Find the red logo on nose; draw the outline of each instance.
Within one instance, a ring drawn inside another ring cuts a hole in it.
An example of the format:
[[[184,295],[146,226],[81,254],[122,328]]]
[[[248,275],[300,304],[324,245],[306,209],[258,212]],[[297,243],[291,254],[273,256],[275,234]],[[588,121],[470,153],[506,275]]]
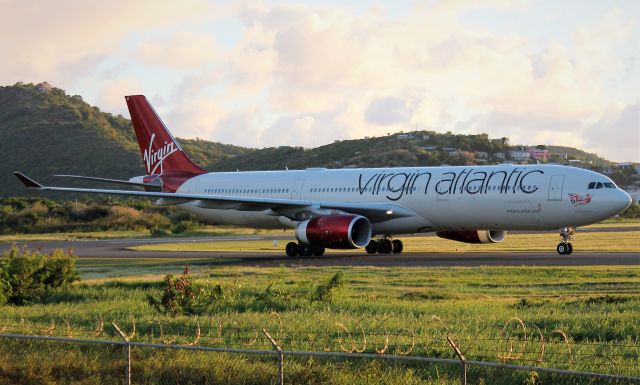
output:
[[[589,194],[585,196],[580,195],[575,193],[569,193],[570,200],[573,205],[575,206],[579,206],[589,204],[591,201],[593,196]]]

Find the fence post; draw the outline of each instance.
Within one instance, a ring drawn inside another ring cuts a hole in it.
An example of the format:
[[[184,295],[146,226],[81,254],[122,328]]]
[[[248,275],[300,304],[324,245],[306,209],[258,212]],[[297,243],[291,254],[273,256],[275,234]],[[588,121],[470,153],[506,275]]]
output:
[[[284,355],[282,350],[281,348],[265,329],[262,330],[262,331],[272,344],[274,347],[278,352],[278,370],[279,382],[278,382],[280,385],[284,385],[284,381],[283,366]]]
[[[126,349],[126,358],[125,379],[125,385],[131,385],[131,345],[129,344],[130,340],[114,322],[111,323],[119,335],[127,342]]]
[[[447,336],[447,340],[452,347],[456,353],[461,362],[462,371],[461,376],[461,384],[463,385],[467,385],[467,364],[466,359],[459,349],[457,345],[453,342],[449,336]]]

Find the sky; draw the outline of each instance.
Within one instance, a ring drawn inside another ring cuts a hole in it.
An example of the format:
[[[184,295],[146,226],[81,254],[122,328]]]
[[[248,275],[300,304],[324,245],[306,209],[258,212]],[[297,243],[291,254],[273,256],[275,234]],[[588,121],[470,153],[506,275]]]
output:
[[[176,137],[204,139],[249,147],[292,146],[316,147],[336,141],[419,129],[466,134],[486,133],[493,138],[508,136],[512,143],[529,145],[548,144],[572,146],[597,153],[613,161],[640,161],[640,1],[481,0],[348,2],[335,0],[286,2],[274,1],[215,2],[199,0],[167,1],[69,1],[0,0],[0,85],[46,81],[108,112],[129,117],[123,95],[145,94]]]

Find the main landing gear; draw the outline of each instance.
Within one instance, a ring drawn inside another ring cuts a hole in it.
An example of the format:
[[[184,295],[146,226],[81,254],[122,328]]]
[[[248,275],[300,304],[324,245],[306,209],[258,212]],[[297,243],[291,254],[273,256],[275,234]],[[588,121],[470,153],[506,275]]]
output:
[[[557,246],[556,251],[557,249],[558,254],[565,255],[571,254],[573,250],[572,244],[569,242],[573,237],[575,233],[575,227],[565,227],[560,230],[560,235],[563,239]]]
[[[369,254],[375,254],[376,252],[381,254],[400,253],[403,251],[403,245],[402,241],[397,239],[393,239],[393,240],[388,237],[383,238],[378,240],[372,239],[369,243],[365,248],[366,252]]]
[[[312,256],[321,256],[325,253],[325,248],[321,246],[311,245],[306,244],[302,243],[289,242],[286,246],[285,250],[287,256],[292,257],[300,256],[305,257]]]

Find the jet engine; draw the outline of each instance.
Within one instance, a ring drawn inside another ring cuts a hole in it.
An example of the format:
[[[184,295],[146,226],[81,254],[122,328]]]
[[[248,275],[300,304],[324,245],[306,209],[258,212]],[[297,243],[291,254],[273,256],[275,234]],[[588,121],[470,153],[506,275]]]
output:
[[[436,236],[443,238],[460,242],[469,243],[479,243],[483,244],[490,243],[497,243],[502,241],[506,238],[507,231],[484,230],[462,231],[455,231],[449,230],[447,231],[440,231],[436,232]]]
[[[299,242],[306,244],[338,249],[349,249],[365,247],[369,242],[371,238],[371,225],[368,219],[358,215],[343,214],[335,215],[319,216],[305,221],[298,224],[296,228],[295,235]]]

